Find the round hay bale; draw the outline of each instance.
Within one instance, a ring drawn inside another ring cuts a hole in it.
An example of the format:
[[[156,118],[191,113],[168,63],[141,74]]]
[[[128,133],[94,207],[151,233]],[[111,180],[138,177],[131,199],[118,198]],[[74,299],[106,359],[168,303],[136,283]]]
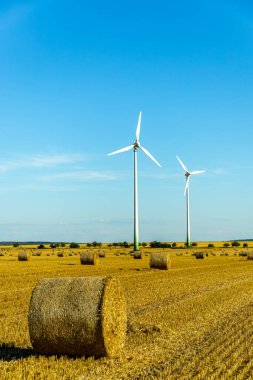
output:
[[[30,257],[30,252],[29,252],[22,251],[18,253],[18,261],[29,261],[31,256]]]
[[[105,258],[105,251],[101,251],[100,253],[99,251],[99,257],[101,258]]]
[[[41,252],[37,252],[36,256],[40,257],[41,256]]]
[[[74,278],[61,278],[43,279],[38,282],[32,293],[30,302],[28,319],[30,339],[33,347],[36,352],[43,354],[61,355],[89,356],[102,357],[100,356],[117,357],[123,348],[125,343],[127,317],[126,316],[126,305],[124,295],[117,279],[109,277],[78,277]]]
[[[60,257],[64,257],[64,252],[58,252],[57,256]]]
[[[249,252],[251,253],[248,253],[247,258],[247,260],[253,260],[253,252]]]
[[[143,257],[142,251],[141,251],[137,250],[139,251],[134,251],[133,254],[134,259],[142,259]]]
[[[2,252],[0,252],[0,256],[4,256],[4,253]]]
[[[96,252],[82,252],[80,256],[80,263],[83,265],[96,265],[98,262],[98,256]]]
[[[50,253],[47,253],[47,256],[50,256]]]
[[[149,261],[150,268],[156,269],[167,270],[170,268],[171,264],[169,253],[159,252],[152,252],[150,256],[150,263]]]
[[[196,252],[195,256],[197,260],[198,259],[204,259],[205,258],[205,254],[202,252]]]

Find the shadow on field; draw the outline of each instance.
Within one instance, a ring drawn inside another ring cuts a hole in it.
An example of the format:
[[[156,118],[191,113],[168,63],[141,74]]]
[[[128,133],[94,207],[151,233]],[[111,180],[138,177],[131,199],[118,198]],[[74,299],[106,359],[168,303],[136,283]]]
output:
[[[0,345],[0,360],[9,361],[19,359],[23,359],[31,356],[35,356],[36,355],[34,351],[31,349],[15,347],[15,346],[11,344],[6,344],[4,343]]]

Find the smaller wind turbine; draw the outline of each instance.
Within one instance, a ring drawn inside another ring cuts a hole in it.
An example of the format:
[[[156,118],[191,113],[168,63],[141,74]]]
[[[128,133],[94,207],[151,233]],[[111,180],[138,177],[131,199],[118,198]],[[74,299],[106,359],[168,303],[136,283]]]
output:
[[[205,173],[207,171],[194,171],[190,172],[183,163],[178,156],[176,156],[185,173],[186,180],[186,184],[184,192],[184,195],[186,195],[186,204],[187,222],[187,229],[186,244],[188,248],[190,245],[190,214],[189,195],[189,184],[190,176],[193,175]]]
[[[139,249],[138,223],[138,198],[137,169],[137,150],[140,149],[152,160],[159,166],[161,167],[160,163],[147,151],[147,149],[142,146],[141,145],[139,139],[140,134],[141,116],[141,112],[140,112],[137,126],[136,131],[136,138],[132,145],[123,148],[108,154],[107,153],[108,156],[124,152],[133,149],[134,155],[134,251],[138,251]]]

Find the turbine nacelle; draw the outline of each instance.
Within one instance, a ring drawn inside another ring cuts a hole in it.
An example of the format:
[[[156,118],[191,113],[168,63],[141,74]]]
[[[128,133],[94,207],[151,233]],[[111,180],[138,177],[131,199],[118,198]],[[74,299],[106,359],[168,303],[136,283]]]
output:
[[[184,192],[184,196],[189,186],[189,180],[191,175],[201,174],[207,172],[205,171],[191,171],[193,172],[188,171],[188,170],[184,164],[180,159],[178,156],[176,156],[179,162],[185,173],[186,180],[186,184]]]
[[[133,144],[129,146],[125,147],[113,152],[108,154],[108,156],[124,152],[132,149],[136,150],[139,148],[152,160],[159,166],[161,167],[160,163],[153,157],[149,151],[142,146],[140,144],[139,140],[140,134],[141,116],[141,112],[140,112],[137,125],[136,132],[136,138]]]

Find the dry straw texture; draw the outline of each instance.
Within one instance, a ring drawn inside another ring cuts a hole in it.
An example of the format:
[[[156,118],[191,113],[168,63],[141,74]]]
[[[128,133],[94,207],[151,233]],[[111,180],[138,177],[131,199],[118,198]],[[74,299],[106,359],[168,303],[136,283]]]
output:
[[[126,329],[126,308],[125,299],[117,279],[109,277],[81,277],[71,278],[62,278],[44,279],[40,280],[34,289],[31,297],[28,317],[30,338],[34,350],[42,354],[62,354],[82,356],[82,355],[100,357],[100,356],[117,357],[123,349],[125,343]]]
[[[249,252],[247,256],[247,260],[253,260],[253,252]]]
[[[150,268],[167,270],[170,268],[171,264],[169,253],[163,252],[152,252],[150,256]]]
[[[30,252],[22,251],[18,253],[18,261],[29,261],[31,256],[30,257]]]
[[[143,255],[141,251],[134,251],[133,255],[134,257],[134,259],[142,259],[143,257]]]
[[[197,260],[198,259],[204,259],[205,258],[205,254],[202,252],[196,252],[195,256]]]
[[[98,257],[97,253],[91,252],[84,252],[80,254],[80,261],[82,265],[94,265],[98,264]]]

